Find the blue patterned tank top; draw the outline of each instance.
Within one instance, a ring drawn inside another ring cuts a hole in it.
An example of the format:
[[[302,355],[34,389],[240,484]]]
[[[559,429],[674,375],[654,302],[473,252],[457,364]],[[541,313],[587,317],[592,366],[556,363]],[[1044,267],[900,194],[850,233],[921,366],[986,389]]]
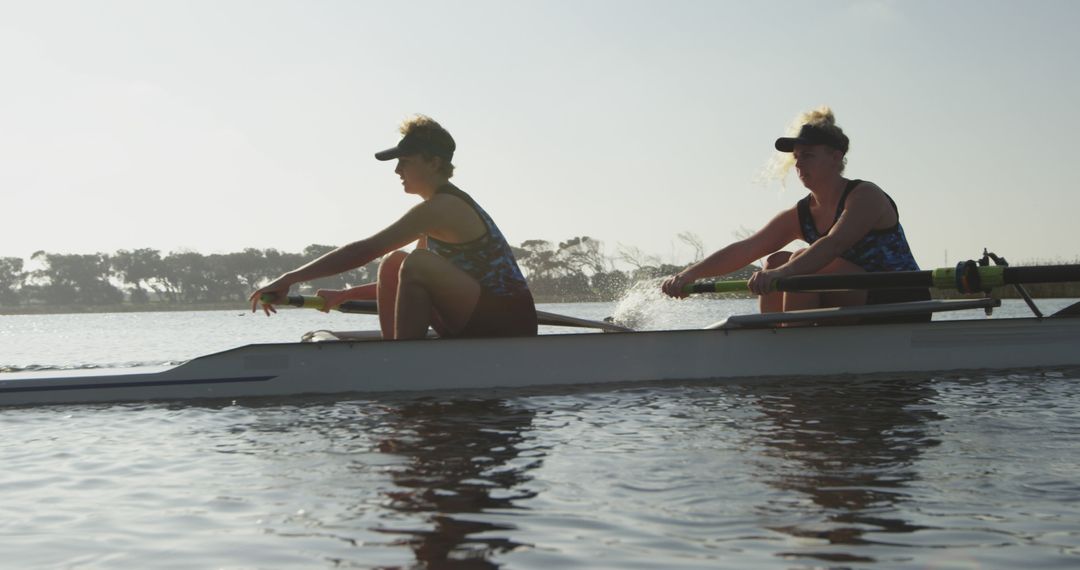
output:
[[[898,218],[894,226],[869,232],[849,249],[841,254],[842,258],[870,272],[919,270]],[[803,238],[808,244],[812,244],[821,237],[810,212],[810,194],[798,202],[797,207],[798,215]],[[838,220],[844,210],[847,198],[851,191],[860,184],[862,180],[850,180],[846,186],[838,205],[833,224]],[[898,213],[896,203],[886,194],[894,210]]]
[[[444,258],[476,279],[483,289],[497,296],[509,296],[521,294],[530,294],[527,283],[519,267],[508,243],[492,219],[469,195],[451,184],[447,184],[439,189],[436,193],[454,195],[469,204],[481,219],[486,227],[486,232],[480,238],[464,243],[450,243],[427,236],[427,246],[430,251]]]

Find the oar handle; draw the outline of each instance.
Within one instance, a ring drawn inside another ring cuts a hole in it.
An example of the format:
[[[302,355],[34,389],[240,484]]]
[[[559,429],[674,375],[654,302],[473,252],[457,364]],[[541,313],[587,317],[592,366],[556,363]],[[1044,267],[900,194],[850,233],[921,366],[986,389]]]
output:
[[[689,284],[683,287],[684,293],[689,294],[714,293],[736,293],[748,291],[748,282],[745,280],[730,280],[726,281],[706,282],[697,282]]]
[[[325,310],[325,299],[319,296],[309,295],[291,295],[286,298],[284,302],[269,294],[265,294],[260,297],[260,302],[271,304],[282,304],[299,308],[307,308],[319,310]],[[375,301],[345,301],[333,309],[347,313],[370,314],[377,314],[377,305]]]
[[[316,296],[312,296],[290,295],[283,301],[271,294],[263,294],[260,298],[261,303],[272,304],[287,305],[299,308],[311,308],[321,310],[325,307],[325,301],[322,297]]]

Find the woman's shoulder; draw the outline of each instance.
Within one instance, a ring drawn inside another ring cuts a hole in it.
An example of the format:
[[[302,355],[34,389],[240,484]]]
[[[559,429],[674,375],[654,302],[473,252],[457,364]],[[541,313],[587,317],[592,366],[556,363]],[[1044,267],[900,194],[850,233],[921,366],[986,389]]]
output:
[[[410,219],[415,220],[422,225],[425,231],[430,231],[447,226],[448,222],[461,216],[461,214],[472,210],[468,203],[460,197],[447,193],[438,193],[413,206],[405,216]]]
[[[861,191],[862,192],[879,192],[884,193],[881,187],[875,183],[870,181],[858,179],[853,179],[848,182],[849,188],[849,192]]]
[[[441,233],[446,241],[457,242],[471,241],[487,233],[487,225],[472,201],[456,193],[440,192],[425,202],[432,220],[431,231],[437,238]]]
[[[439,192],[434,195],[428,200],[425,202],[435,207],[446,207],[447,205],[451,205],[465,203],[464,198],[453,193],[445,192]]]
[[[471,206],[476,204],[475,200],[467,193],[454,185],[448,183],[439,188],[429,201],[443,205],[459,205],[463,204]]]
[[[866,181],[858,181],[859,183],[850,187],[845,199],[844,210],[850,210],[859,215],[875,220],[873,230],[881,230],[894,227],[898,222],[897,208],[892,198],[875,183]]]
[[[862,180],[851,180],[848,184],[843,201],[848,204],[855,202],[879,202],[886,205],[891,199],[882,188],[873,182]]]

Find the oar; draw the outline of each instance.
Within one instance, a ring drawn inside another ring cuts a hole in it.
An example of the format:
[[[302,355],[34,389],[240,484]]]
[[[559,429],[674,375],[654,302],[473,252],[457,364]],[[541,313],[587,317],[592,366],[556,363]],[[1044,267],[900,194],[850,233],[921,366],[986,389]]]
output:
[[[1080,265],[1055,265],[1020,267],[998,266],[978,266],[962,263],[956,267],[919,271],[904,271],[849,274],[818,274],[778,278],[772,282],[775,291],[820,291],[858,289],[928,288],[943,289],[954,289],[963,293],[972,293],[1005,285],[1036,283],[1054,283],[1080,281]],[[685,293],[726,293],[747,291],[747,281],[742,280],[703,282],[690,284],[684,287]]]
[[[584,319],[537,310],[538,323],[542,325],[600,329],[606,332],[634,332],[631,328],[608,322]],[[367,314],[378,314],[377,301],[345,301],[334,309],[346,313]],[[311,308],[322,310],[325,305],[325,301],[322,297],[316,296],[289,295],[285,303],[276,303],[302,308]],[[265,295],[261,300],[265,302],[274,303],[273,299]]]

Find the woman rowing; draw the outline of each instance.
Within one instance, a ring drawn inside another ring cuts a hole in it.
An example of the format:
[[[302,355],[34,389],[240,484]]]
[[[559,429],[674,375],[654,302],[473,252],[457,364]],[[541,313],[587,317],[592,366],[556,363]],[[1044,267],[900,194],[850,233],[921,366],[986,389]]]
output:
[[[848,273],[919,270],[900,224],[896,204],[884,191],[872,182],[846,179],[843,175],[850,140],[837,125],[831,109],[823,107],[800,116],[797,135],[776,139],[775,149],[787,155],[780,171],[785,172],[793,165],[809,194],[792,207],[781,212],[756,233],[721,249],[666,280],[661,289],[672,297],[685,297],[684,286],[699,279],[728,274],[764,257],[763,269],[752,274],[748,288],[760,297],[761,312],[886,303],[929,299],[928,289],[831,291],[818,293],[773,291],[772,284],[777,278],[818,273]],[[780,250],[795,240],[804,240],[809,246],[794,253]],[[928,316],[920,315],[917,320],[926,320]]]
[[[338,248],[305,265],[284,274],[250,295],[253,312],[266,294],[273,299],[285,299],[291,285],[352,270],[384,255],[375,282],[344,290],[319,290],[316,294],[324,298],[328,309],[348,300],[377,300],[382,337],[397,339],[423,338],[431,325],[441,337],[519,336],[536,335],[537,319],[532,294],[505,238],[487,213],[470,196],[449,182],[454,170],[452,160],[456,145],[449,132],[429,117],[417,116],[400,126],[402,138],[395,147],[374,154],[377,160],[397,160],[396,171],[406,191],[423,199],[396,222],[370,237]],[[408,254],[398,249],[417,241],[417,248]],[[262,303],[266,314],[276,312],[272,304]]]

